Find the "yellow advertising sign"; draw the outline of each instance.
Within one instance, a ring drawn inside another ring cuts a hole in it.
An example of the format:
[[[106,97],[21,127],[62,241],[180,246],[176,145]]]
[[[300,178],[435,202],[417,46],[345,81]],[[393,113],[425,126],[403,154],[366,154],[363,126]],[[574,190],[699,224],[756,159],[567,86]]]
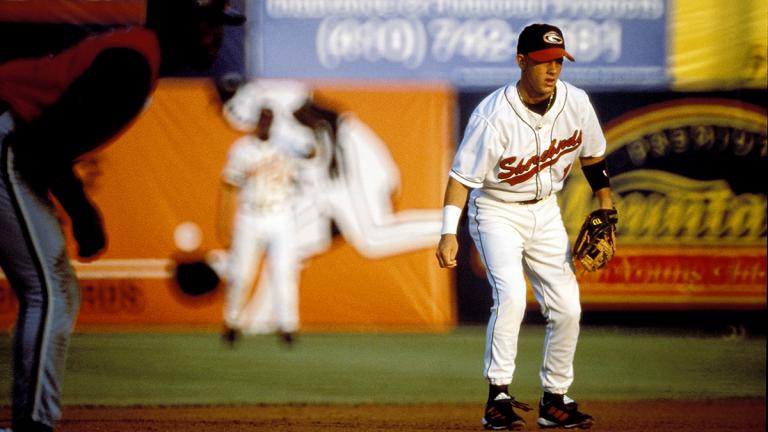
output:
[[[583,303],[590,304],[686,305],[719,305],[731,307],[765,307],[766,300],[766,196],[762,177],[768,151],[766,140],[766,113],[763,108],[728,100],[708,99],[682,99],[649,106],[628,113],[605,126],[609,146],[607,156],[615,205],[619,212],[617,255],[606,270],[580,275]],[[565,221],[571,233],[576,233],[583,218],[590,211],[589,200],[591,191],[580,171],[575,170],[561,197]]]

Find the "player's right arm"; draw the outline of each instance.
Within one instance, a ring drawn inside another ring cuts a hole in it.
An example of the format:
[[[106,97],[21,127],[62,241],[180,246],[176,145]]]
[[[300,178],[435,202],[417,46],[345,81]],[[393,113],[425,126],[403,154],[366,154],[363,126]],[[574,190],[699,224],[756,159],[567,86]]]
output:
[[[443,227],[441,231],[441,237],[437,247],[436,255],[439,264],[441,268],[451,268],[456,267],[457,263],[456,259],[458,251],[458,241],[456,233],[458,226],[458,221],[466,203],[469,191],[468,187],[449,176],[444,198],[443,221]]]

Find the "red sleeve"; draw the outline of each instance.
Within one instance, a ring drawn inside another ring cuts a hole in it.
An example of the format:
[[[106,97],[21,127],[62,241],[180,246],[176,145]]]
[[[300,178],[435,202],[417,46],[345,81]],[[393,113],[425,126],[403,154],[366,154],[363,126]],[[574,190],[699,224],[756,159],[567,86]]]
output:
[[[139,27],[115,30],[88,38],[56,55],[37,58],[28,58],[10,61],[0,65],[0,99],[10,105],[17,118],[26,122],[34,120],[45,108],[54,104],[71,84],[88,69],[96,57],[105,50],[112,48],[124,48],[131,49],[141,54],[147,61],[152,72],[152,83],[156,82],[160,61],[160,50],[156,36],[152,31]]]

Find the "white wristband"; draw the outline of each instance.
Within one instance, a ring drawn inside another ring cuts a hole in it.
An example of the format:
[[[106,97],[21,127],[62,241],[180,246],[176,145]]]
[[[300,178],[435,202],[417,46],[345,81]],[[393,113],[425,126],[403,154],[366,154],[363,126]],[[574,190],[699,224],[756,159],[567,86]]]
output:
[[[443,216],[442,223],[441,234],[456,234],[457,232],[458,225],[462,211],[462,209],[456,206],[452,205],[447,205],[443,207]]]

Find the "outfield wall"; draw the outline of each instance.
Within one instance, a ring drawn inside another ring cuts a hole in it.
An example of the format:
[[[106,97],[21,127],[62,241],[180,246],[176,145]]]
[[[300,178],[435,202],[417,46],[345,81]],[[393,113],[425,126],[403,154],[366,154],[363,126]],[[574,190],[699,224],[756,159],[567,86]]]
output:
[[[78,324],[218,325],[222,318],[222,289],[211,296],[187,299],[170,282],[175,259],[189,259],[190,252],[180,250],[174,236],[178,225],[193,223],[201,230],[200,246],[191,253],[201,255],[223,247],[216,235],[218,197],[222,186],[221,173],[230,144],[242,135],[230,129],[221,116],[221,106],[214,88],[205,80],[162,80],[148,109],[130,129],[106,149],[87,158],[78,165],[90,195],[103,212],[109,244],[108,250],[98,261],[74,264],[83,285],[83,302]],[[329,247],[307,261],[301,276],[300,310],[302,323],[307,327],[380,328],[442,330],[454,326],[456,319],[451,272],[439,270],[431,248],[438,238],[437,234],[429,248],[407,247],[406,252],[370,260],[338,236]],[[342,112],[352,112],[383,141],[399,171],[399,186],[392,197],[394,217],[404,211],[433,210],[428,214],[439,224],[443,188],[452,137],[454,92],[442,85],[350,86],[328,84],[316,87],[316,99]],[[0,280],[0,324],[10,324],[15,302],[5,280]],[[378,166],[359,166],[355,169],[372,170]],[[70,229],[64,216],[66,234]]]

